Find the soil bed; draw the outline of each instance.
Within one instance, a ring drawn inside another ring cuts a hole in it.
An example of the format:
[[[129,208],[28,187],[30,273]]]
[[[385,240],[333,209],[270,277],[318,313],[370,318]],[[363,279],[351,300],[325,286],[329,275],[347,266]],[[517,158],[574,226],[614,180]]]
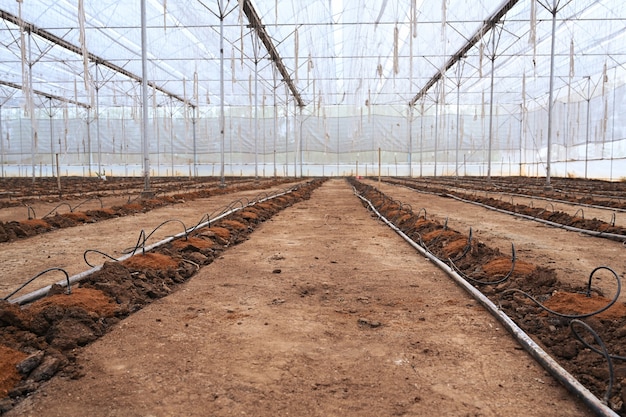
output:
[[[129,194],[128,201],[124,204],[97,208],[93,203],[99,202],[104,205],[102,198],[110,193],[109,183],[82,178],[74,178],[71,182],[74,194],[65,195],[64,199],[47,197],[45,206],[33,199],[36,195],[39,199],[45,195],[39,189],[33,190],[21,183],[21,191],[15,191],[20,194],[30,196],[19,200],[11,200],[5,203],[5,207],[18,207],[24,205],[28,207],[28,219],[18,218],[10,220],[4,214],[5,222],[0,221],[0,242],[9,242],[17,239],[26,238],[61,228],[72,227],[139,213],[144,213],[168,205],[246,190],[255,190],[261,187],[271,187],[292,182],[292,179],[277,179],[267,180],[262,183],[251,181],[239,181],[222,188],[217,184],[197,189],[192,189],[203,183],[190,183],[186,181],[161,184],[161,188],[154,188],[154,198],[143,198],[138,194],[131,199]],[[79,202],[67,201],[69,197],[85,196],[90,194],[83,189],[91,190],[97,194],[99,200],[90,199]],[[58,202],[45,214],[41,214],[42,218],[33,218],[42,208]],[[5,180],[5,186],[10,185],[14,182],[24,183],[14,178]],[[75,211],[83,205],[86,210],[82,211]],[[92,209],[88,209],[88,201],[92,202]],[[36,191],[35,195],[26,193]]]
[[[227,235],[243,243],[216,254],[190,243],[182,253],[168,247],[158,253],[179,260],[178,274],[202,264],[202,256],[215,259],[174,291],[126,317],[113,317],[104,337],[77,349],[65,370],[11,409],[6,415],[93,416],[315,415],[376,416],[382,415],[583,416],[590,412],[551,378],[502,331],[497,322],[429,262],[425,261],[388,228],[374,221],[342,180],[331,180],[315,191],[311,198],[286,209],[259,226],[254,234],[243,237],[240,228],[211,228],[195,238],[212,240],[211,248]],[[131,311],[145,290],[165,291],[176,275],[164,270],[130,270],[120,263],[108,263],[105,272],[114,280],[130,275],[138,285],[110,296]],[[104,292],[97,282],[82,287]],[[154,283],[150,289],[142,287],[146,281]],[[243,217],[231,219],[245,223]]]
[[[438,258],[451,263],[462,276],[485,294],[534,339],[567,370],[599,398],[603,398],[607,390],[609,378],[609,365],[602,355],[591,352],[589,345],[597,347],[597,343],[582,344],[573,334],[570,325],[572,318],[580,318],[599,335],[611,355],[626,357],[626,304],[617,301],[605,312],[589,317],[564,317],[548,313],[540,304],[530,302],[529,297],[521,296],[522,292],[530,295],[549,308],[568,315],[585,315],[611,304],[612,300],[582,286],[576,286],[560,281],[554,269],[515,260],[505,257],[499,250],[451,229],[436,220],[429,221],[412,212],[409,206],[392,199],[369,185],[353,182],[354,186],[378,207],[380,212],[389,219],[396,219],[395,224],[415,241],[420,243]],[[613,364],[614,370],[614,384],[609,394],[611,407],[626,416],[626,360],[615,360]],[[612,274],[598,274],[594,280],[614,280]],[[408,215],[398,217],[398,210],[403,211]],[[586,340],[593,340],[582,329]],[[456,242],[466,242],[463,246]]]
[[[157,299],[167,296],[199,270],[201,266],[209,264],[226,248],[244,241],[250,232],[262,222],[258,218],[267,218],[298,201],[309,198],[311,191],[321,185],[322,181],[312,181],[287,195],[276,198],[248,209],[246,213],[259,212],[254,219],[235,213],[215,223],[215,227],[199,229],[187,239],[181,238],[158,248],[155,252],[136,255],[122,262],[108,262],[98,271],[92,274],[69,290],[58,285],[54,285],[46,297],[22,308],[6,301],[0,301],[0,345],[4,353],[0,358],[0,368],[6,371],[0,379],[0,412],[8,411],[21,399],[38,389],[42,382],[47,381],[60,371],[68,378],[80,378],[83,374],[76,358],[77,348],[88,345],[103,335],[119,321]]]

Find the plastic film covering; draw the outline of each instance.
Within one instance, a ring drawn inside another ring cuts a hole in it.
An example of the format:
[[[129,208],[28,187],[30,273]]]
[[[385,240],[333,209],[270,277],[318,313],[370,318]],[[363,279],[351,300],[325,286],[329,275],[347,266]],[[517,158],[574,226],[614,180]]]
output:
[[[616,0],[466,2],[457,0],[391,2],[387,1],[202,1],[146,0],[149,102],[141,103],[141,35],[139,2],[71,2],[22,0],[1,6],[0,49],[0,174],[6,176],[71,175],[142,175],[142,105],[149,106],[149,147],[151,175],[219,175],[221,160],[220,108],[225,104],[224,171],[228,176],[259,175],[378,175],[379,157],[383,175],[486,175],[489,164],[493,175],[546,175],[550,142],[551,174],[618,180],[626,176],[626,121],[621,111],[625,104],[626,4]],[[252,5],[287,74],[278,73],[277,64],[244,12],[244,5]],[[551,55],[555,56],[553,114],[547,118]],[[499,10],[507,10],[494,27],[484,25]],[[220,59],[220,24],[224,30],[224,60]],[[551,50],[553,14],[555,18],[555,50]],[[225,70],[224,85],[220,85],[220,67]]]

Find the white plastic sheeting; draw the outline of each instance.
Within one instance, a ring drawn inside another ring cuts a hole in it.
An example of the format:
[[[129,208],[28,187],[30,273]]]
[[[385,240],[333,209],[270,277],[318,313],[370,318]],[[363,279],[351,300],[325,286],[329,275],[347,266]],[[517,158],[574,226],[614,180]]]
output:
[[[556,10],[554,97],[551,146],[552,175],[619,179],[626,176],[626,121],[623,116],[626,76],[626,3],[616,0],[521,0],[452,67],[443,72],[445,64],[484,25],[484,21],[509,2],[445,0],[404,2],[352,0],[251,1],[305,105],[299,108],[261,43],[257,42],[240,7],[243,1],[203,1],[146,0],[149,101],[149,150],[152,175],[218,175],[220,171],[220,98],[223,92],[225,112],[225,175],[277,175],[371,175],[377,173],[379,148],[385,175],[485,175],[490,160],[493,175],[546,175],[552,11]],[[140,2],[101,1],[7,0],[1,7],[3,20],[0,30],[0,172],[4,175],[55,175],[55,155],[59,154],[61,174],[142,175],[141,47]],[[220,9],[224,11],[224,90],[220,85]],[[443,71],[441,79],[409,109],[409,103],[432,77]],[[493,113],[490,117],[491,69],[493,59]],[[255,93],[255,60],[258,64],[258,97]],[[491,153],[489,143],[489,117],[493,124]]]

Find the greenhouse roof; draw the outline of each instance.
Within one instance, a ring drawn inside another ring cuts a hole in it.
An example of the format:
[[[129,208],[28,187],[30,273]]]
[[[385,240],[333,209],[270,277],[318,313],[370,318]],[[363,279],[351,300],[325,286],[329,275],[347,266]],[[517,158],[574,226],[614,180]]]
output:
[[[488,102],[493,81],[493,101],[502,106],[544,106],[547,100],[551,70],[552,40],[554,44],[554,83],[556,100],[581,100],[607,83],[624,84],[623,75],[616,75],[626,61],[626,2],[615,0],[475,0],[396,1],[378,0],[229,0],[146,0],[146,65],[151,105],[159,106],[174,102],[201,107],[219,105],[246,106],[255,103],[256,82],[266,105],[289,102],[305,106],[386,106],[429,105],[436,101],[474,105]],[[141,104],[142,40],[141,1],[6,0],[1,9],[0,40],[0,105],[12,107],[23,106],[31,92],[35,106],[46,106],[48,102],[66,102],[89,108],[96,103],[109,106]],[[556,33],[552,38],[553,15]],[[251,11],[259,20],[251,21]],[[223,60],[220,52],[223,40]]]

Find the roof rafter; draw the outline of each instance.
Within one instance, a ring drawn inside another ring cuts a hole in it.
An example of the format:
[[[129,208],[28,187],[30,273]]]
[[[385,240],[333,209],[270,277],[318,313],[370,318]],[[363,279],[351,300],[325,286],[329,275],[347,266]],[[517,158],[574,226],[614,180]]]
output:
[[[81,48],[68,42],[61,38],[43,29],[37,27],[31,23],[25,22],[18,17],[0,9],[0,18],[4,20],[12,23],[51,42],[80,56],[84,56]],[[88,53],[88,59],[92,62],[102,65],[112,70],[138,82],[142,83],[142,78],[92,53]],[[157,86],[154,82],[148,81],[148,85],[152,88],[166,95],[186,103],[192,107],[196,105],[188,102],[190,101],[161,87]],[[51,95],[44,92],[43,95]]]
[[[258,36],[265,46],[272,60],[275,64],[285,82],[291,91],[299,107],[304,107],[304,103],[291,78],[278,52],[272,42],[271,38],[265,30],[260,18],[249,0],[243,0],[243,10],[247,17],[250,24],[250,27],[254,29]]]
[[[478,43],[485,35],[490,30],[505,16],[507,12],[513,8],[517,4],[519,0],[506,0],[502,6],[488,19],[484,21],[480,28],[476,32],[456,53],[449,58],[444,67],[435,74],[420,91],[408,104],[412,107],[421,98],[442,78],[444,73],[464,57],[470,49]]]
[[[56,100],[60,102],[69,103],[88,109],[92,107],[88,104],[84,103],[71,99],[70,99],[49,93],[34,89],[32,92],[38,95],[43,96],[47,98]],[[0,84],[17,90],[23,90],[23,87],[21,85],[7,81],[0,80]]]

